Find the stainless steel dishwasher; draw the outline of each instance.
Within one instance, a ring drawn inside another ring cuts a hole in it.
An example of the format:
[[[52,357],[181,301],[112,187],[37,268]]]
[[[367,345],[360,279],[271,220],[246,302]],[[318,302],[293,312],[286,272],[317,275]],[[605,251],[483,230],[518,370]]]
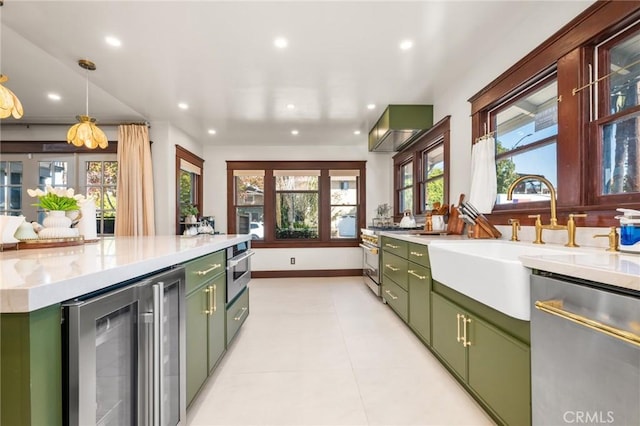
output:
[[[588,424],[640,425],[640,293],[631,291],[622,291],[612,287],[541,273],[545,276],[532,275],[531,288],[532,303],[531,316],[532,421],[534,425]]]

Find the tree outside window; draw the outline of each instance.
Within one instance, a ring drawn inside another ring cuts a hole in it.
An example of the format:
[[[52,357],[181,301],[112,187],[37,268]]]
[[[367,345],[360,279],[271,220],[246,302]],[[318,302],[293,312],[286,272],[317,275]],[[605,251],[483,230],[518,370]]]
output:
[[[114,234],[117,200],[116,202],[117,188],[117,181],[118,165],[117,161],[86,161],[86,184],[87,196],[94,198],[96,206],[97,234]]]

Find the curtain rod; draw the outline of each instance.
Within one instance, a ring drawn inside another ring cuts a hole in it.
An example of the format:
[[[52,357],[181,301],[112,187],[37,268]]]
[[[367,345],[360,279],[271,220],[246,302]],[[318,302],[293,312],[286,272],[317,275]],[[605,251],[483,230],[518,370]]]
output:
[[[14,122],[8,123],[2,123],[0,127],[9,126],[23,126],[27,127],[32,126],[71,126],[78,123],[77,122],[63,123],[59,122],[55,123],[36,123]],[[149,128],[151,128],[150,123],[146,121],[142,122],[96,122],[95,124],[99,126],[105,126],[110,127],[122,125],[145,125]]]

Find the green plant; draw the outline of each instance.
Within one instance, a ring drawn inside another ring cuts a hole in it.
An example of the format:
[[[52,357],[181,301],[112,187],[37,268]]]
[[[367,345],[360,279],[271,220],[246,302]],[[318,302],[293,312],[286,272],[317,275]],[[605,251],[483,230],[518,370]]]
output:
[[[182,216],[185,216],[198,215],[199,212],[197,208],[192,204],[183,204],[181,207],[181,212]]]
[[[39,207],[45,210],[71,211],[80,209],[77,201],[84,199],[84,196],[79,194],[75,195],[73,189],[54,188],[50,186],[46,186],[45,191],[38,189],[33,190],[29,188],[27,191],[30,196],[38,198],[38,203],[32,205],[38,207]]]

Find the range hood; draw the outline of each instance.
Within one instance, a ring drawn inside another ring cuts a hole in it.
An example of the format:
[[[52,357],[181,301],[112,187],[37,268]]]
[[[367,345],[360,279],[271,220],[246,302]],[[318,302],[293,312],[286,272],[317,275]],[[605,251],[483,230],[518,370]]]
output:
[[[389,105],[378,120],[369,133],[369,151],[380,152],[393,152],[398,151],[407,146],[415,139],[419,132],[433,127],[433,105]]]

